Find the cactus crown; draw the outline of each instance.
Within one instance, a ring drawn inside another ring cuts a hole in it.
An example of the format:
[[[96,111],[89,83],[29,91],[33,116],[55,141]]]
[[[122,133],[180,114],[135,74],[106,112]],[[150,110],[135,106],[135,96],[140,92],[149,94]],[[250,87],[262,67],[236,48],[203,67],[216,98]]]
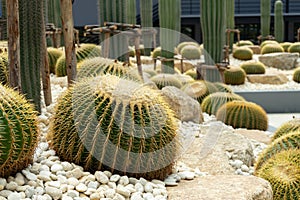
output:
[[[240,47],[243,46],[250,46],[254,45],[252,41],[248,40],[240,40],[237,44],[236,42],[236,46]]]
[[[149,79],[154,82],[157,86],[160,90],[161,89],[166,86],[173,86],[179,88],[183,87],[182,86],[182,85],[181,81],[177,79],[174,75],[170,74],[158,74],[154,76]]]

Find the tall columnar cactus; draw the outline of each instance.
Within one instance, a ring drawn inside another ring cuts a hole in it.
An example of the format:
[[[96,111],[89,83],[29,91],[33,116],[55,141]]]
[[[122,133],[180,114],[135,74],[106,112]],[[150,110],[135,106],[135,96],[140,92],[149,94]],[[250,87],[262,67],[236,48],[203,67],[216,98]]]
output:
[[[229,29],[234,29],[235,27],[235,21],[234,17],[235,7],[235,1],[233,0],[227,0],[226,3],[226,28]],[[231,33],[230,37],[229,46],[231,50],[234,42],[234,37],[233,33]]]
[[[47,3],[47,17],[46,15],[47,21],[45,22],[49,23],[52,23],[57,27],[61,28],[62,26],[61,17],[60,0],[48,0]]]
[[[127,0],[127,23],[134,24],[136,24],[136,14],[137,16],[136,7],[136,0]]]
[[[201,22],[202,34],[204,49],[203,53],[205,58],[205,63],[208,65],[215,65],[215,63],[219,63],[223,61],[224,56],[223,49],[226,42],[226,1],[222,0],[201,0],[200,8],[201,18]],[[212,81],[222,81],[218,70],[207,70],[206,76],[207,80]]]
[[[146,28],[144,29],[146,30],[153,27],[153,4],[152,0],[140,0],[140,6],[141,22],[142,28]],[[143,41],[145,49],[145,55],[150,57],[151,53],[153,39],[152,35],[146,34],[144,35],[143,36]]]
[[[45,57],[43,53],[47,52],[43,42],[45,35],[44,15],[43,12],[44,5],[43,1],[37,0],[28,1],[26,0],[19,0],[20,41],[20,61],[21,83],[21,87],[22,93],[24,93],[27,99],[34,103],[36,109],[40,112],[41,110],[41,80],[40,76],[42,65],[44,65],[44,57]]]
[[[60,158],[80,165],[85,169],[93,172],[97,170],[107,170],[136,177],[142,177],[150,179],[156,178],[163,179],[172,171],[173,164],[179,149],[179,141],[177,137],[177,124],[173,112],[165,101],[160,92],[132,81],[121,79],[115,76],[109,75],[100,76],[74,84],[59,100],[55,112],[48,137],[51,146]]]
[[[34,111],[33,106],[26,101],[26,99],[17,92],[7,87],[0,84],[0,125],[1,129],[0,134],[0,177],[7,177],[25,168],[28,164],[32,162],[34,151],[37,144],[38,136],[38,131],[36,118],[37,118],[36,112]]]
[[[161,49],[162,47],[161,55],[163,58],[172,59],[174,58],[175,48],[178,44],[180,40],[181,22],[181,0],[159,0],[159,9],[160,33],[160,39]],[[164,61],[162,64],[162,72],[165,73],[174,73],[174,61]]]
[[[283,42],[284,40],[284,26],[283,9],[283,4],[281,0],[277,0],[275,3],[274,14],[274,31],[275,39],[279,42]]]
[[[261,17],[261,34],[263,38],[268,37],[266,36],[270,35],[270,25],[271,15],[270,17],[271,9],[271,0],[262,0],[260,1]]]

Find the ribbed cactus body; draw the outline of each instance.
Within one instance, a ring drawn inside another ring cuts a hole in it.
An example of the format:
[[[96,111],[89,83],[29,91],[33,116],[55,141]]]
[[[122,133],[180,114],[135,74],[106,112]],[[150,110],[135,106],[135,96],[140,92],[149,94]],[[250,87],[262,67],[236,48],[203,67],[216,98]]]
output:
[[[27,102],[23,96],[19,95],[19,93],[11,89],[0,84],[0,128],[1,126],[0,135],[0,177],[7,177],[14,174],[19,171],[26,167],[30,163],[32,162],[33,158],[34,151],[37,144],[38,136],[38,131],[36,118],[37,118],[36,112],[34,110],[32,105]]]
[[[7,56],[2,54],[4,53],[0,54],[0,83],[4,85],[8,83],[8,73],[9,75],[8,63],[5,57]]]
[[[127,14],[127,23],[132,24],[136,24],[136,14],[137,16],[136,7],[136,0],[127,0],[127,4],[126,8],[127,10],[126,16]]]
[[[162,50],[160,55],[164,58],[169,58],[173,59],[175,54],[175,48],[178,44],[180,40],[181,22],[181,0],[159,0],[159,11],[160,33],[160,43]],[[174,61],[164,61],[166,62],[162,62],[162,72],[165,73],[174,73]]]
[[[256,104],[251,102],[241,101],[233,101],[225,104],[219,108],[217,113],[216,116],[217,119],[224,122],[225,124],[233,126],[235,128],[242,128],[253,129],[264,130],[264,131],[268,129],[268,118],[266,113],[263,108]]]
[[[215,82],[213,83],[216,88],[217,88],[219,92],[222,92],[233,93],[232,89],[227,85],[223,83],[219,82]]]
[[[229,102],[236,100],[240,101],[244,101],[245,99],[242,97],[233,93],[218,92],[209,95],[205,97],[201,104],[201,107],[202,111],[207,113],[211,115],[211,114],[215,115],[220,107],[226,103]]]
[[[261,34],[263,38],[264,38],[269,35],[270,35],[270,27],[271,15],[270,17],[271,9],[271,0],[261,0],[260,3],[261,21],[260,26],[261,24]]]
[[[58,59],[63,55],[63,51],[62,50],[50,47],[48,49],[47,47],[48,57],[48,61],[49,65],[50,73],[55,73],[55,67]]]
[[[260,45],[261,49],[262,48],[266,45],[271,44],[280,44],[276,41],[272,40],[267,40],[263,41]]]
[[[298,68],[294,71],[293,76],[293,81],[298,82],[296,83],[300,83],[300,68]]]
[[[226,41],[225,37],[226,25],[226,5],[227,1],[221,0],[201,0],[200,12],[201,14],[201,23],[203,40],[205,60],[206,64],[214,65],[215,63],[219,63],[223,61],[223,49]]]
[[[76,84],[71,88],[59,99],[51,126],[51,133],[49,134],[50,144],[60,158],[80,165],[86,170],[92,171],[101,170],[109,170],[116,173],[125,174],[129,176],[140,177],[151,179],[163,179],[171,172],[174,161],[176,157],[178,148],[177,127],[176,120],[172,111],[164,100],[159,91],[151,89],[134,82],[118,78],[117,76],[106,75],[87,80]]]
[[[143,29],[146,30],[153,27],[153,2],[149,0],[140,0],[140,8],[141,24]],[[153,36],[151,35],[143,35],[143,42],[145,49],[145,55],[150,57],[152,48]]]
[[[268,159],[272,158],[272,157],[280,152],[290,149],[299,149],[300,145],[300,131],[294,131],[296,132],[291,132],[278,138],[271,143],[260,155],[255,165],[255,171],[260,170],[260,169],[265,163]]]
[[[277,0],[275,3],[274,14],[274,34],[276,41],[281,42],[285,41],[284,40],[284,26],[283,9],[283,4],[281,0]]]
[[[283,42],[285,43],[280,43],[280,44],[284,50],[284,52],[288,52],[289,47],[294,43],[288,42]]]
[[[244,47],[239,47],[234,50],[233,53],[233,57],[240,60],[251,60],[253,57],[253,52],[250,48],[243,46]]]
[[[183,58],[192,60],[195,59],[200,59],[201,55],[201,51],[200,48],[192,45],[188,45],[186,46],[181,50],[181,54]]]
[[[284,52],[284,50],[282,46],[278,44],[266,44],[266,46],[265,44],[261,50],[261,54],[275,53]]]
[[[300,149],[290,149],[292,150],[283,151],[275,155],[265,163],[263,167],[258,171],[256,172],[257,176],[262,178],[266,180],[271,184],[273,192],[273,200],[295,200],[300,198],[300,194],[299,190],[300,186],[300,176],[299,178],[300,171]]]
[[[240,47],[243,46],[250,46],[254,45],[252,41],[248,40],[240,40],[237,44],[236,42],[236,46]]]
[[[230,67],[230,68],[225,70],[224,75],[224,81],[226,84],[233,85],[240,85],[245,83],[246,78],[246,74],[244,70],[242,68],[238,67]]]
[[[188,45],[192,45],[198,47],[199,47],[199,44],[196,42],[181,42],[181,44],[180,42],[176,48],[177,53],[180,54],[181,54],[181,50],[186,46]]]
[[[295,53],[296,52],[300,53],[300,42],[296,42],[292,44],[291,44],[289,48],[288,47],[288,52],[291,53]]]
[[[158,74],[154,76],[149,79],[154,82],[157,86],[160,90],[161,89],[166,86],[173,86],[179,88],[183,87],[181,82],[175,75],[169,74]]]
[[[243,62],[240,66],[246,73],[247,74],[264,74],[266,70],[265,71],[266,66],[262,63],[258,61],[249,61],[247,62]]]
[[[235,15],[234,17],[235,11],[235,1],[233,0],[227,0],[226,3],[226,28],[229,29],[234,29],[235,27]],[[227,43],[229,42],[229,47],[231,50],[234,42],[234,33],[231,33],[230,36],[229,40],[231,41],[227,41]]]
[[[300,132],[300,119],[295,119],[288,121],[283,124],[278,128],[277,128],[272,137],[272,139],[273,141],[278,138],[289,133],[290,132],[298,131],[299,130]]]

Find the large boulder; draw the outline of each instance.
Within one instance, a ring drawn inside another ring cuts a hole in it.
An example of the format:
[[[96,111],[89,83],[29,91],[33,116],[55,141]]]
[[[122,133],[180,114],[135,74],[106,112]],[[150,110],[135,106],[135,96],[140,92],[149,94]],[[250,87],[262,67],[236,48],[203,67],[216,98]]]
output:
[[[234,160],[238,160],[242,161],[245,165],[249,166],[253,166],[254,162],[254,152],[250,140],[244,136],[239,134],[234,133],[234,129],[230,128],[222,123],[217,121],[201,125],[201,137],[195,139],[186,152],[181,157],[180,161],[184,163],[188,166],[192,168],[199,168],[201,172],[206,172],[212,175],[235,175],[235,170],[229,163],[230,159]]]
[[[269,182],[261,178],[253,176],[224,175],[218,175],[216,176],[206,176],[198,178],[192,181],[186,181],[182,182],[176,187],[168,188],[169,199],[176,200],[188,199],[191,200],[255,200],[273,200],[273,195],[271,186]],[[211,168],[216,167],[212,165]]]
[[[173,86],[167,86],[162,89],[162,93],[165,98],[171,107],[175,112],[176,116],[182,121],[191,121],[195,123],[202,123],[203,121],[203,117],[202,113],[201,108],[198,101],[195,100],[186,94],[181,90]]]
[[[271,67],[272,67],[284,70],[289,70],[295,68],[296,66],[297,59],[299,58],[299,53],[289,53],[283,52],[285,53],[272,53],[259,56],[258,60],[266,65],[266,66]]]
[[[276,85],[283,84],[287,83],[289,80],[284,74],[280,73],[275,73],[277,74],[263,74],[251,75],[247,75],[247,80],[252,83],[270,84]]]

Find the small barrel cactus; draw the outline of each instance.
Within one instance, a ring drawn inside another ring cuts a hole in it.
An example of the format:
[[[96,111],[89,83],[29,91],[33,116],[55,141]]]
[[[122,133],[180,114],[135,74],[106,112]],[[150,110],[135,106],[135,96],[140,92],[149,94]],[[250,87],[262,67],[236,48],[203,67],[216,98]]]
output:
[[[298,83],[300,83],[300,67],[299,67],[294,71],[293,76],[293,80]]]
[[[288,52],[289,47],[294,43],[288,42],[283,42],[285,43],[280,43],[281,46],[284,50],[284,52]]]
[[[181,54],[183,58],[192,60],[195,59],[200,59],[201,55],[201,52],[199,47],[192,45],[186,45],[186,46],[182,48],[181,53]]]
[[[296,52],[300,53],[300,42],[296,42],[292,44],[291,44],[289,48],[288,47],[288,52],[291,53],[298,53]]]
[[[263,41],[260,45],[261,49],[262,48],[266,45],[269,44],[280,44],[276,41],[274,40],[267,40]]]
[[[244,46],[253,46],[254,45],[252,41],[248,40],[240,40],[240,41],[235,44],[235,45],[239,47]]]
[[[154,76],[149,79],[154,82],[157,86],[160,90],[161,89],[166,86],[173,86],[179,88],[183,87],[181,82],[175,75],[171,74],[158,74]]]
[[[0,125],[1,129],[0,134],[0,177],[7,177],[14,174],[28,166],[32,162],[33,158],[34,151],[38,141],[39,133],[37,125],[37,112],[35,112],[33,106],[22,96],[14,90],[0,84]]]
[[[199,47],[199,44],[196,42],[181,42],[176,48],[178,54],[181,54],[182,49],[186,46],[189,45],[196,46],[194,47]]]
[[[0,56],[0,83],[4,85],[8,83],[8,74],[9,72],[8,67],[8,63],[5,56],[2,56],[2,53]]]
[[[236,48],[233,52],[233,57],[240,60],[251,60],[253,57],[253,52],[250,48],[243,46],[245,47],[240,47]]]
[[[63,55],[63,51],[59,49],[50,47],[47,48],[48,56],[49,67],[50,69],[50,73],[55,73],[55,67],[58,59]]]
[[[219,108],[217,113],[216,116],[217,119],[224,122],[225,124],[230,125],[235,128],[239,128],[256,129],[266,131],[268,128],[268,118],[266,113],[264,109],[258,105],[254,103],[245,101],[233,101],[225,104]]]
[[[61,159],[78,164],[86,170],[93,172],[100,170],[107,170],[122,175],[126,175],[138,178],[141,177],[148,179],[163,179],[172,172],[172,168],[178,152],[180,148],[177,132],[178,127],[174,114],[160,92],[141,85],[135,82],[110,75],[104,75],[78,82],[71,87],[60,97],[58,101],[48,137],[50,145]]]
[[[195,99],[201,104],[204,98],[210,94],[217,92],[218,92],[218,88],[214,86],[214,84],[208,81],[198,80],[197,81],[191,82],[184,85],[181,89],[184,92],[191,97]]]
[[[129,57],[135,57],[136,54],[135,49],[133,46],[129,46],[128,49]]]
[[[262,62],[256,61],[250,61],[246,62],[243,62],[240,66],[246,73],[247,74],[264,74],[266,70],[265,68],[266,68],[264,64]]]
[[[219,92],[222,92],[233,93],[232,89],[227,85],[223,83],[219,82],[215,82],[213,83],[216,88],[217,88]]]
[[[299,177],[300,171],[300,149],[290,149],[292,150],[283,151],[275,155],[267,161],[261,169],[256,172],[256,175],[266,180],[271,184],[273,192],[273,200],[297,200],[300,196],[299,192],[300,184],[300,175]]]
[[[300,119],[293,119],[283,124],[278,128],[277,128],[272,137],[272,141],[273,141],[278,138],[291,132],[293,132],[299,130],[300,132]]]
[[[267,160],[271,158],[278,153],[289,149],[299,149],[300,145],[300,132],[298,131],[294,132],[291,132],[278,138],[271,143],[260,155],[258,158],[256,163],[255,164],[255,171],[260,170],[260,168],[264,165]]]
[[[209,95],[205,97],[201,104],[202,111],[207,113],[215,115],[220,107],[226,103],[232,101],[236,100],[240,101],[244,101],[245,99],[242,97],[236,94],[232,93],[221,92],[217,92]]]
[[[282,46],[278,44],[267,44],[263,46],[261,50],[261,54],[275,53],[284,52],[284,50]]]
[[[225,70],[224,75],[224,81],[226,84],[233,85],[240,85],[245,83],[246,78],[246,74],[244,70],[242,68],[238,67],[233,67],[231,66],[230,68]]]
[[[156,58],[161,56],[161,47],[157,47],[153,50],[152,54],[152,58]]]
[[[184,74],[189,76],[193,78],[195,81],[197,78],[197,74],[196,70],[192,69],[189,70],[184,73]]]

